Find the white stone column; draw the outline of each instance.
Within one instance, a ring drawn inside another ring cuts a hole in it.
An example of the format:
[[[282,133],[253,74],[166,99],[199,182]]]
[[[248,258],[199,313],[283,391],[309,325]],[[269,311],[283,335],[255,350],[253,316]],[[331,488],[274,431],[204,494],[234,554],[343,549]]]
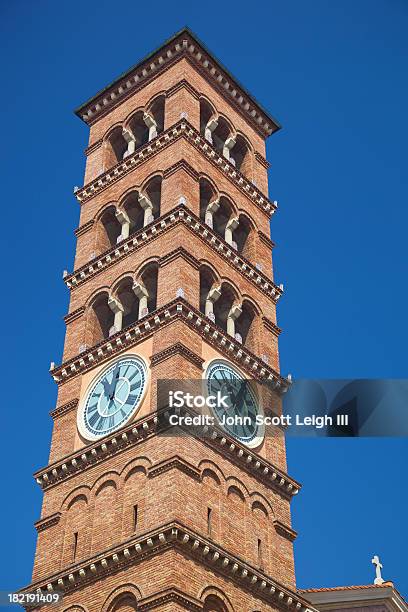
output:
[[[121,209],[117,209],[115,212],[115,215],[121,225],[121,234],[118,239],[118,241],[120,241],[129,237],[130,229],[130,220],[125,210]]]
[[[232,137],[228,137],[225,142],[223,148],[223,155],[226,159],[230,160],[230,153],[231,149],[235,146],[236,142],[234,138]]]
[[[144,227],[150,223],[151,221],[151,217],[153,217],[153,205],[149,198],[145,195],[144,194],[140,194],[138,198],[138,201],[144,211],[144,218],[143,225]]]
[[[227,320],[227,333],[233,337],[235,338],[235,322],[242,313],[242,304],[237,304],[239,305],[233,305],[228,315]]]
[[[123,127],[122,133],[123,137],[127,143],[127,149],[123,156],[123,160],[124,159],[130,155],[135,152],[136,146],[136,142],[134,137],[132,133],[128,130],[124,128]]]
[[[214,200],[207,205],[205,213],[205,222],[208,226],[212,228],[214,227],[213,218],[214,213],[217,212],[220,206],[219,200]]]
[[[138,319],[140,319],[148,313],[148,299],[149,295],[147,290],[144,285],[140,282],[135,282],[132,287],[135,294],[139,299]]]
[[[225,228],[225,241],[232,246],[233,244],[233,231],[238,227],[239,223],[239,218],[237,217],[231,217],[228,221]]]
[[[143,118],[143,120],[146,125],[149,129],[149,142],[157,136],[157,124],[153,116],[148,113],[144,113]]]
[[[123,315],[123,307],[121,303],[117,299],[113,297],[108,297],[108,305],[114,314],[114,323],[113,327],[109,331],[109,335],[112,335],[122,329]]]
[[[213,145],[213,141],[212,134],[218,125],[218,121],[214,118],[211,118],[208,122],[205,128],[204,133],[204,138]]]
[[[221,286],[211,288],[206,298],[205,305],[205,315],[209,318],[215,323],[214,308],[214,303],[218,300],[221,295]]]

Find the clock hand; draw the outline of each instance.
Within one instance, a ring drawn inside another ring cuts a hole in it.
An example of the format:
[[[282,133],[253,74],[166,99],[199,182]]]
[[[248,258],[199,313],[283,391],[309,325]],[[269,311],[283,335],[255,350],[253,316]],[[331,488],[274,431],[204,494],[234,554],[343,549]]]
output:
[[[104,391],[105,395],[109,395],[109,390],[110,386],[106,379],[104,378],[103,377],[101,381]]]
[[[234,395],[234,399],[232,401],[233,405],[234,405],[236,409],[239,404],[240,404],[246,388],[246,381],[242,381],[240,385],[239,391]]]
[[[107,395],[111,401],[114,397],[116,384],[118,376],[120,364],[119,365],[119,361],[116,365],[112,375],[112,380],[109,386],[109,389]]]

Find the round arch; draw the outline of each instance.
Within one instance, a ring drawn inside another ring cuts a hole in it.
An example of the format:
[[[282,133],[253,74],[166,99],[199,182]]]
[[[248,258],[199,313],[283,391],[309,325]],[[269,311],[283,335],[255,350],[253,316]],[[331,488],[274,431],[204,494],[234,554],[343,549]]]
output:
[[[114,589],[106,599],[101,608],[101,612],[114,612],[118,605],[122,601],[126,601],[126,599],[133,601],[135,605],[135,609],[137,609],[137,602],[144,597],[143,596],[142,591],[134,584],[130,583],[126,583]]]

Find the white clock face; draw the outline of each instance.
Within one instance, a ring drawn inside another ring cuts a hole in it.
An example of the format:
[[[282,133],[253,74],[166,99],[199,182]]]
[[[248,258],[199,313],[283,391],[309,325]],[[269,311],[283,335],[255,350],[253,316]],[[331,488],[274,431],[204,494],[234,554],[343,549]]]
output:
[[[147,386],[147,368],[144,361],[136,356],[128,356],[119,359],[112,363],[99,374],[90,386],[78,413],[78,428],[82,436],[89,440],[94,440],[107,435],[120,428],[133,417],[140,406]]]
[[[218,360],[211,362],[206,371],[207,387],[208,394],[216,396],[218,391],[227,398],[228,407],[218,406],[211,409],[222,427],[228,434],[249,447],[256,447],[262,443],[264,436],[264,427],[263,422],[257,422],[256,417],[263,414],[255,393],[252,388],[249,381],[242,376],[239,371],[226,362]]]

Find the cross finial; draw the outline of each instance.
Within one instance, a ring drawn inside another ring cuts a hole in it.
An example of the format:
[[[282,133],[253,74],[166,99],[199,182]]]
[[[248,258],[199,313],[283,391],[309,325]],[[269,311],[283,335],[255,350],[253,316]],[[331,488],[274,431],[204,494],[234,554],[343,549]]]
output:
[[[376,570],[376,577],[373,584],[380,585],[384,583],[384,581],[381,574],[381,570],[383,566],[380,561],[378,555],[374,555],[374,556],[371,561],[375,566]]]

